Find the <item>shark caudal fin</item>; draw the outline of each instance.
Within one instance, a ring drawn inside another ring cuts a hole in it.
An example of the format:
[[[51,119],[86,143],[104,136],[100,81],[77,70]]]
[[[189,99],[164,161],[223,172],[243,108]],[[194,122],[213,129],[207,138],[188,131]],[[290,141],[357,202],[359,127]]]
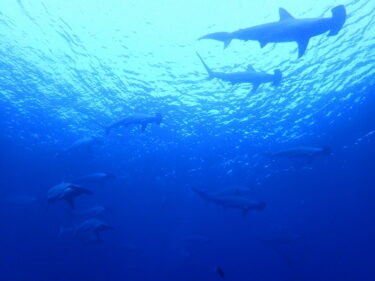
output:
[[[328,36],[332,36],[337,35],[343,26],[346,20],[346,10],[344,6],[342,5],[340,5],[335,7],[331,10],[332,14],[332,25],[329,32]]]
[[[214,40],[221,41],[224,43],[224,49],[228,47],[232,39],[231,37],[231,33],[227,32],[218,32],[214,33],[211,33],[203,36],[199,38],[199,40],[204,39],[210,39]]]
[[[280,84],[282,80],[282,73],[279,69],[275,69],[277,70],[274,70],[274,77],[273,86],[277,86],[280,85]]]
[[[196,52],[197,55],[200,60],[205,68],[209,76],[208,79],[213,79],[215,77],[214,74],[214,73],[207,65],[199,54],[200,53]]]

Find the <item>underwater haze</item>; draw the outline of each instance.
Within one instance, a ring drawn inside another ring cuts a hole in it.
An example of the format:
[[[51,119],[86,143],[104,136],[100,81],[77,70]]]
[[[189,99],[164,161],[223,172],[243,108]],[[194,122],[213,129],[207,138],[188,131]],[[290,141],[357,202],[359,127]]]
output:
[[[258,281],[375,281],[375,95],[375,0],[265,0],[261,1],[229,0],[0,0],[0,152],[0,281],[194,281],[201,280]],[[245,28],[273,22],[258,33]],[[310,39],[308,33],[323,28],[328,28]],[[305,18],[318,18],[314,30],[312,21],[296,21]]]

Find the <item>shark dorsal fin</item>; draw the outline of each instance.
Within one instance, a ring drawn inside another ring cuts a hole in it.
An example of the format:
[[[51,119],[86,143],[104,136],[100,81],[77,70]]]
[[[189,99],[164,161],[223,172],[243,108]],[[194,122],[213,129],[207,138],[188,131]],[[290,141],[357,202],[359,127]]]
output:
[[[279,8],[279,11],[280,21],[282,21],[290,19],[294,19],[294,18],[287,10],[283,8]]]
[[[247,66],[247,71],[255,71],[254,67],[250,64]]]

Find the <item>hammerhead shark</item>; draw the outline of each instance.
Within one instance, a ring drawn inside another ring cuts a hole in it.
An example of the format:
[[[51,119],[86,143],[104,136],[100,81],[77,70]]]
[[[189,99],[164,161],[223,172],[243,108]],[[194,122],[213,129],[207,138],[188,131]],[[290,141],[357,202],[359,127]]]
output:
[[[300,147],[296,147],[269,154],[270,157],[275,158],[301,158],[305,159],[310,163],[318,156],[327,156],[332,154],[332,150],[329,146],[317,147],[302,146]]]
[[[340,5],[335,7],[331,10],[332,14],[332,18],[310,18],[300,19],[294,18],[285,8],[279,8],[280,21],[268,23],[231,32],[219,32],[208,34],[198,39],[211,39],[224,42],[224,49],[228,46],[233,39],[237,39],[247,41],[252,40],[259,41],[261,48],[265,47],[268,43],[297,42],[299,51],[297,57],[301,57],[305,52],[310,39],[315,36],[329,32],[328,36],[336,36],[343,26],[346,20],[346,11],[344,5]]]
[[[162,116],[160,113],[156,113],[153,115],[143,114],[139,114],[128,116],[119,121],[116,122],[107,127],[105,127],[106,134],[108,135],[112,130],[116,128],[129,126],[132,125],[141,125],[142,132],[143,130],[144,132],[148,124],[154,123],[158,125],[162,122]]]
[[[266,205],[265,202],[250,201],[250,200],[244,197],[238,196],[230,196],[212,195],[195,188],[191,188],[191,190],[197,194],[202,198],[207,201],[213,202],[226,208],[239,209],[242,211],[242,215],[244,216],[246,215],[248,211],[253,210],[260,210],[259,211],[264,209]]]
[[[232,84],[249,83],[253,83],[253,88],[251,92],[254,93],[262,83],[272,82],[274,86],[279,85],[282,79],[282,74],[280,70],[276,69],[273,74],[269,74],[262,72],[256,72],[252,65],[248,66],[246,71],[242,72],[227,73],[221,72],[215,72],[210,69],[199,54],[197,53],[198,56],[206,70],[209,76],[209,79],[217,78],[231,83]]]
[[[59,236],[61,236],[65,233],[69,233],[73,234],[73,236],[88,242],[100,243],[101,242],[100,235],[101,232],[114,229],[112,226],[105,223],[97,219],[93,218],[94,219],[89,219],[85,221],[79,225],[72,228],[67,228],[61,227]]]

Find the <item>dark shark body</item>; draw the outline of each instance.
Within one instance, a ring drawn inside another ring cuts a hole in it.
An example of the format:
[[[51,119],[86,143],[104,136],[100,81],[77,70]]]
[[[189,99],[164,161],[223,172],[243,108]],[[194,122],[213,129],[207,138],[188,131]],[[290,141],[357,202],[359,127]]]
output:
[[[248,211],[253,210],[262,210],[266,207],[264,202],[259,202],[251,201],[248,199],[243,197],[237,196],[228,196],[212,195],[197,189],[192,188],[192,192],[193,191],[199,195],[199,196],[207,201],[213,202],[226,208],[230,208],[243,210],[242,211],[243,215],[246,215]]]
[[[143,132],[146,128],[148,124],[150,124],[154,123],[159,125],[162,121],[162,115],[158,113],[154,115],[140,114],[129,116],[113,124],[106,128],[106,134],[109,134],[113,129],[121,127],[125,127],[133,125],[141,125],[141,128]]]
[[[224,189],[217,193],[215,194],[218,196],[232,196],[247,197],[255,190],[246,186],[236,185],[233,186],[230,186]]]
[[[47,196],[48,202],[55,202],[64,200],[68,203],[71,208],[75,208],[74,199],[82,195],[90,195],[94,193],[89,190],[74,184],[64,182],[49,189],[47,193]]]
[[[231,32],[219,32],[206,35],[199,39],[211,39],[225,42],[224,43],[224,47],[228,46],[232,39],[237,39],[247,41],[252,40],[259,41],[260,45],[262,48],[269,43],[297,42],[299,51],[299,58],[303,55],[308,45],[309,39],[315,36],[329,32],[328,36],[334,36],[339,32],[346,20],[346,11],[344,6],[340,5],[332,9],[332,18],[319,18],[297,19],[292,16],[289,12],[282,8],[279,9],[280,19],[279,21],[260,25]]]
[[[279,85],[282,79],[282,74],[280,70],[275,70],[273,74],[269,74],[262,72],[257,72],[250,64],[245,72],[240,72],[230,73],[218,72],[212,71],[207,65],[199,54],[197,53],[198,56],[206,70],[209,76],[209,79],[217,78],[224,81],[229,82],[232,84],[250,83],[254,85],[253,86],[252,92],[255,92],[260,85],[264,83],[268,83],[271,82],[275,86]]]

